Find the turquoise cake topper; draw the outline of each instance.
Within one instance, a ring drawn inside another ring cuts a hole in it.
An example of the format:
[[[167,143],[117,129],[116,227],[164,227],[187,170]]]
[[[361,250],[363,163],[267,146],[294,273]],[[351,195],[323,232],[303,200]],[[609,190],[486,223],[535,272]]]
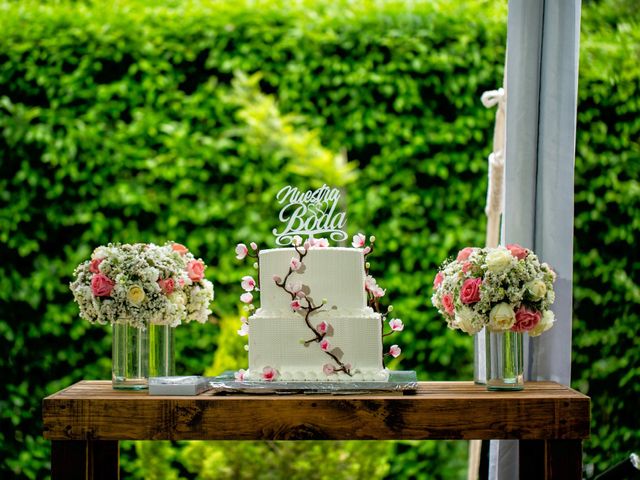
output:
[[[315,190],[299,191],[297,187],[286,186],[281,189],[276,196],[276,201],[282,206],[279,215],[279,220],[284,224],[281,232],[276,228],[272,229],[276,239],[276,244],[280,246],[287,246],[292,244],[294,236],[307,237],[313,237],[324,234],[328,234],[330,239],[336,242],[347,240],[347,233],[341,229],[346,225],[346,212],[339,211],[340,191],[336,188],[332,188],[325,185]]]

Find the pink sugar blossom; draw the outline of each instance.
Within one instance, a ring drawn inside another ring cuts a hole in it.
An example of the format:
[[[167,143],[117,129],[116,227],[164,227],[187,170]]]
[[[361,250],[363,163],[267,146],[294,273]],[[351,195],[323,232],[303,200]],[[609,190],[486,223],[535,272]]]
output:
[[[292,293],[295,294],[302,290],[302,284],[298,282],[292,282],[287,285],[287,289]]]
[[[352,367],[350,363],[347,363],[343,365],[344,368],[347,372],[351,370]]]
[[[323,367],[323,373],[328,376],[335,373],[335,368],[333,365],[329,364],[325,364]]]
[[[442,298],[442,304],[444,309],[447,314],[452,315],[454,314],[454,306],[453,299],[451,294],[444,294]]]
[[[247,255],[248,254],[248,250],[245,244],[241,243],[237,244],[237,245],[235,250],[237,259],[240,260],[244,259]]]
[[[367,275],[365,279],[365,289],[371,291],[373,291],[376,287],[377,289],[377,283],[375,279],[375,278],[370,275]]]
[[[271,381],[276,379],[278,374],[277,370],[271,367],[264,367],[262,375],[261,375],[263,379],[267,381]]]
[[[519,260],[525,259],[529,252],[529,250],[517,244],[507,244],[506,247],[511,253],[511,255]]]
[[[175,287],[175,283],[172,277],[167,279],[158,279],[157,283],[161,289],[165,294],[169,295],[174,291]]]
[[[327,248],[329,245],[329,243],[327,239],[325,238],[321,238],[317,239],[310,239],[314,242],[312,246],[319,248]]]
[[[251,242],[250,244],[250,248],[255,251],[259,248],[258,247],[256,243],[255,242]]]
[[[90,260],[89,271],[92,273],[100,273],[99,266],[101,262],[105,259],[102,258],[98,258]]]
[[[241,287],[247,292],[249,292],[254,290],[256,286],[256,283],[254,279],[250,276],[244,276],[243,278],[242,276]]]
[[[522,305],[515,313],[515,322],[511,329],[512,331],[517,332],[524,332],[529,331],[536,327],[540,321],[541,315],[539,311],[529,309]]]
[[[293,300],[290,305],[293,311],[297,311],[301,309],[302,307],[302,305],[299,300]]]
[[[302,264],[302,263],[298,258],[292,257],[290,263],[290,267],[292,271],[297,271],[301,268]]]
[[[386,292],[387,291],[381,288],[382,287],[377,286],[372,292],[373,296],[376,298],[380,298],[384,296]]]
[[[301,290],[295,293],[296,297],[301,298],[307,297],[306,296],[306,295],[304,291]]]
[[[467,278],[464,282],[460,291],[460,300],[465,304],[477,303],[480,299],[480,287],[482,283],[482,279],[478,278]]]
[[[329,326],[329,324],[325,321],[323,321],[316,325],[316,329],[318,333],[323,334],[327,333]]]
[[[115,285],[115,284],[112,280],[102,273],[92,275],[91,284],[92,293],[97,297],[109,297]]]
[[[173,243],[171,246],[172,250],[180,254],[181,255],[185,255],[187,252],[188,254],[188,249],[184,245],[177,243]]]
[[[292,239],[292,245],[298,247],[296,246],[300,246],[302,243],[302,239],[299,235],[295,235]]]
[[[253,299],[253,295],[251,293],[247,292],[243,294],[240,297],[241,302],[248,304],[252,303]]]
[[[246,372],[244,369],[241,369],[234,373],[234,377],[236,381],[244,381]]]
[[[434,288],[438,288],[442,283],[444,278],[442,272],[438,272],[434,280]]]
[[[397,344],[396,346],[395,344],[391,346],[389,350],[389,353],[392,357],[397,358],[401,353],[401,349]]]
[[[465,261],[468,259],[471,254],[475,251],[475,247],[466,247],[459,251],[456,260],[460,262]]]
[[[366,238],[364,234],[360,233],[357,234],[353,236],[352,246],[355,248],[362,248],[365,246]]]
[[[327,340],[325,339],[320,342],[320,348],[324,351],[329,351],[331,348],[330,342]]]
[[[242,323],[241,327],[237,332],[239,336],[245,336],[249,334],[249,325],[246,323]]]
[[[189,278],[193,281],[199,281],[203,279],[204,275],[205,265],[202,260],[193,260],[188,263],[187,267],[187,271]]]
[[[273,275],[273,277],[272,278],[275,283],[281,283],[282,281],[281,277],[277,275]]]
[[[308,240],[306,240],[303,245],[303,247],[305,251],[310,249],[311,247],[312,246],[310,241]]]
[[[371,248],[368,246],[363,249],[363,253],[364,255],[368,255],[371,251]]]
[[[242,323],[248,323],[248,321],[247,317],[242,316],[240,319]]]
[[[389,321],[389,325],[392,330],[395,331],[402,331],[404,327],[403,323],[401,319],[393,319]]]

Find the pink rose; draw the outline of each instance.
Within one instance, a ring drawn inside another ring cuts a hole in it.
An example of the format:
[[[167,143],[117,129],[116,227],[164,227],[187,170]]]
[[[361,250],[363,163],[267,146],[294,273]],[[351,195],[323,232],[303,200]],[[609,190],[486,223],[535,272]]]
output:
[[[321,350],[325,351],[329,351],[331,348],[330,342],[327,340],[325,339],[320,342],[320,346]]]
[[[114,287],[115,283],[105,275],[101,273],[93,274],[91,281],[91,286],[93,294],[98,297],[109,297]]]
[[[434,288],[438,288],[442,283],[444,278],[442,272],[438,272],[434,280],[434,285],[433,283]]]
[[[483,281],[479,278],[469,278],[464,281],[462,288],[460,292],[460,298],[463,304],[477,303],[480,299],[480,287]]]
[[[475,247],[466,247],[459,251],[456,260],[460,262],[465,261],[468,259],[471,254],[475,251]]]
[[[300,269],[302,265],[302,263],[298,258],[292,257],[290,263],[290,268],[292,271],[296,271]]]
[[[446,313],[450,315],[454,315],[454,304],[453,299],[451,294],[444,294],[442,298],[442,303]]]
[[[335,368],[333,365],[329,364],[325,364],[323,367],[323,373],[328,376],[335,373]]]
[[[397,345],[392,345],[389,350],[389,353],[392,357],[397,358],[401,353],[401,348]]]
[[[366,238],[364,234],[360,233],[357,234],[353,236],[352,246],[355,248],[363,248],[365,244],[366,240]]]
[[[92,273],[100,273],[99,266],[101,262],[105,259],[102,258],[98,258],[90,261],[89,270]]]
[[[191,260],[187,266],[187,271],[189,278],[193,281],[198,281],[202,280],[204,276],[205,264],[200,260]]]
[[[517,258],[519,260],[525,259],[529,252],[528,249],[525,248],[517,244],[510,244],[506,245],[506,247],[511,253],[513,257]]]
[[[240,260],[244,259],[247,255],[248,254],[248,250],[245,244],[239,243],[237,245],[235,250],[237,259]]]
[[[244,381],[246,372],[244,369],[241,369],[234,373],[234,377],[236,381]]]
[[[242,289],[248,292],[252,291],[255,289],[256,283],[254,279],[250,276],[246,276],[242,277],[241,285]]]
[[[171,246],[173,250],[181,255],[187,254],[188,250],[184,245],[177,243],[173,243]]]
[[[291,303],[291,307],[293,311],[297,311],[301,309],[302,308],[302,304],[298,301],[300,300],[293,300]]]
[[[535,327],[540,322],[541,316],[539,311],[527,309],[524,305],[521,305],[519,309],[515,313],[515,324],[512,326],[511,331],[518,332],[524,332],[529,331]]]
[[[462,267],[462,271],[463,273],[467,273],[471,270],[472,266],[473,265],[469,262],[465,262]]]
[[[253,300],[253,296],[251,293],[247,292],[243,294],[240,297],[241,302],[248,304],[252,302]]]
[[[264,380],[269,381],[276,379],[278,373],[276,372],[278,371],[271,367],[265,367],[261,376]]]
[[[162,291],[166,294],[169,295],[174,291],[175,287],[175,283],[173,279],[171,278],[167,278],[169,279],[159,279],[157,282]]]
[[[322,334],[326,334],[328,330],[329,325],[326,321],[322,321],[322,322],[315,326],[318,333]]]
[[[390,320],[389,325],[393,332],[394,331],[402,331],[404,327],[402,320],[398,319],[394,319]]]

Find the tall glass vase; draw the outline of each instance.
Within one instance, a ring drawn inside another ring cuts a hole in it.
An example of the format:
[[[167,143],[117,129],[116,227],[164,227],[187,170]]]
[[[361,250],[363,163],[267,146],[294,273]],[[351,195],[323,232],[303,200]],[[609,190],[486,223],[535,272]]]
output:
[[[174,333],[174,329],[168,325],[157,325],[153,324],[149,326],[149,377],[171,376],[175,375]]]
[[[120,390],[143,390],[148,388],[148,329],[144,327],[134,327],[125,322],[113,324],[112,357],[112,388]]]
[[[511,331],[497,332],[486,331],[487,390],[522,390],[524,387],[524,381],[523,338],[523,334]]]
[[[481,328],[483,329],[473,335],[474,341],[474,383],[481,385],[486,385],[486,380],[487,376],[486,371],[486,354],[487,350],[486,343],[486,328]]]

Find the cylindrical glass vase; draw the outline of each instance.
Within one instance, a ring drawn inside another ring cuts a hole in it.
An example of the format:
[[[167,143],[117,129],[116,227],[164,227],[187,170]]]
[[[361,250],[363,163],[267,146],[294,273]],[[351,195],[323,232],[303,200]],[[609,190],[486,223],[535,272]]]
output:
[[[112,357],[112,385],[114,389],[123,390],[143,390],[148,388],[148,329],[144,327],[134,327],[125,322],[118,322],[113,324]]]
[[[149,326],[149,377],[158,377],[171,376],[175,375],[174,332],[174,328],[168,325],[157,325],[153,324]]]
[[[486,343],[486,328],[482,328],[480,331],[473,335],[474,341],[474,383],[481,385],[486,385],[486,380],[487,376],[486,371],[486,354],[487,350]]]
[[[486,331],[487,390],[522,390],[524,386],[523,334],[511,331],[497,332]]]

